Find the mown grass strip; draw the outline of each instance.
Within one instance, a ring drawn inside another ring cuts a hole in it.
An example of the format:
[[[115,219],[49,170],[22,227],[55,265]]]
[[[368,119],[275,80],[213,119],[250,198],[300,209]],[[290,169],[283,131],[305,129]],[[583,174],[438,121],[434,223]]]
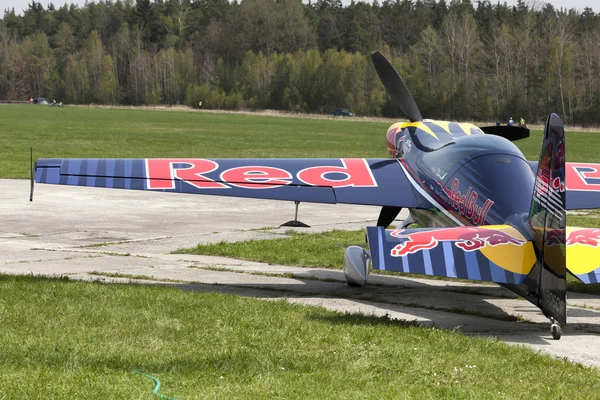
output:
[[[38,278],[0,276],[0,377],[0,398],[148,398],[148,390],[131,371],[135,369],[160,378],[169,395],[180,399],[199,398],[292,398],[296,399],[355,398],[403,398],[410,399],[449,398],[473,399],[510,398],[593,398],[600,390],[600,371],[492,340],[466,337],[457,332],[426,328],[387,319],[335,313],[320,308],[292,305],[284,301],[267,302],[217,293],[194,293],[161,286],[90,283]]]
[[[374,122],[339,119],[280,118],[261,115],[150,110],[66,107],[60,109],[24,105],[1,105],[0,110],[0,178],[29,178],[29,148],[33,146],[34,158],[74,158],[98,157],[121,158],[173,157],[177,158],[198,157],[216,158],[329,157],[387,157],[384,137],[390,121]],[[599,162],[595,144],[599,139],[596,132],[568,132],[568,161]],[[542,131],[532,131],[530,138],[515,142],[529,160],[539,159]]]

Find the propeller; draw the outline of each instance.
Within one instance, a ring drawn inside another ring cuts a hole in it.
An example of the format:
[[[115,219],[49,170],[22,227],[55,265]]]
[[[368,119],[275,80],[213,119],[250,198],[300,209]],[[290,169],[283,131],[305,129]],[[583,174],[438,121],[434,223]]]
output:
[[[405,83],[396,70],[386,57],[381,52],[377,51],[370,56],[375,68],[382,83],[391,99],[399,106],[401,110],[411,122],[421,121],[423,119],[417,105]],[[378,217],[377,225],[386,228],[394,221],[402,209],[401,207],[383,206]]]
[[[406,85],[394,67],[381,52],[377,51],[371,56],[375,68],[382,83],[391,99],[399,106],[401,110],[411,122],[423,121],[423,119],[416,103],[410,93]]]

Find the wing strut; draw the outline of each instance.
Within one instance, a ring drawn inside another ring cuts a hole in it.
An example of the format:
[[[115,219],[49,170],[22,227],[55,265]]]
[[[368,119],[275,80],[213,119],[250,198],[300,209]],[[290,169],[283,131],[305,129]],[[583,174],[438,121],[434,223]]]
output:
[[[285,227],[283,226],[290,227],[302,227],[309,228],[310,226],[300,221],[298,221],[298,210],[300,202],[301,201],[295,201],[295,215],[294,220],[289,221],[279,226],[281,227]]]

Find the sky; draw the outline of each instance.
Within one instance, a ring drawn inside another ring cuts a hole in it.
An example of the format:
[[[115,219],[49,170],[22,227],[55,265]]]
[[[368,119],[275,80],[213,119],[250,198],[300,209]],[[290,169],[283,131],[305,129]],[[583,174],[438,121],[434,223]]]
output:
[[[575,8],[581,11],[586,7],[591,7],[596,13],[600,12],[600,1],[596,0],[526,0],[526,2],[530,4],[535,3],[550,3],[558,9],[562,8]],[[0,0],[0,12],[3,16],[3,11],[7,8],[14,8],[16,13],[22,15],[23,10],[28,8],[28,5],[32,0]],[[41,3],[46,7],[51,1],[57,9],[66,3],[74,3],[80,6],[84,5],[86,0],[35,0]],[[518,0],[500,0],[500,2],[505,2],[511,5],[515,5]],[[348,4],[351,0],[342,0],[343,4]],[[499,0],[492,0],[492,3],[497,3]],[[476,0],[473,1],[476,5]]]

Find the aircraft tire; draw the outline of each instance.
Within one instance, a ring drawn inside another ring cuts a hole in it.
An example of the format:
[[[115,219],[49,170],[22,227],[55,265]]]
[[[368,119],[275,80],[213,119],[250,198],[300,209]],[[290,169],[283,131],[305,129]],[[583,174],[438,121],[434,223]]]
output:
[[[551,333],[554,340],[560,340],[560,339],[562,335],[562,330],[559,324],[553,323],[551,326]]]

